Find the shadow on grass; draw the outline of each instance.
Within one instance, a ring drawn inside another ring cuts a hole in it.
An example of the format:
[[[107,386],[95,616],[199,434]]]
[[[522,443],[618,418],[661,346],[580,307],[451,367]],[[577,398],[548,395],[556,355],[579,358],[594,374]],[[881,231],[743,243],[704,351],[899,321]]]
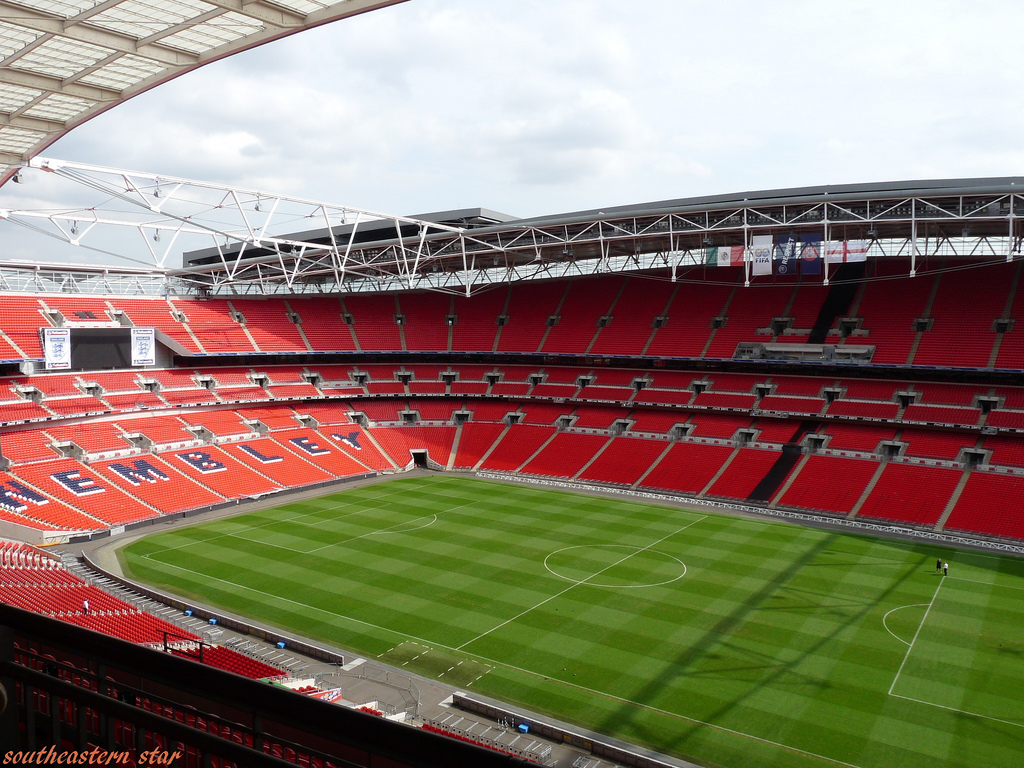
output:
[[[829,548],[842,534],[832,534],[818,542],[789,564],[694,643],[681,652],[662,674],[651,679],[630,697],[635,702],[656,702],[662,694],[673,689],[682,678],[722,676],[731,670],[723,668],[712,672],[697,669],[699,664],[709,658],[723,658],[712,653],[715,648],[728,648],[733,655],[738,650],[729,639],[759,610],[787,610],[786,606],[773,606],[768,603],[784,588],[806,593],[804,588],[787,585]],[[797,671],[800,665],[855,624],[929,562],[930,555],[921,554],[915,562],[912,553],[908,553],[907,572],[887,585],[882,591],[861,600],[844,601],[831,607],[844,608],[851,612],[829,611],[833,615],[843,615],[832,630],[790,661],[784,661],[746,649],[742,650],[755,664],[735,667],[734,672],[747,672],[751,683],[749,689],[741,695],[724,703],[716,710],[701,716],[708,723],[720,723],[732,711],[766,687],[812,687],[822,689],[830,687],[829,681],[814,678]],[[660,743],[680,753],[686,753],[684,746],[704,725],[688,724],[671,739],[663,732],[648,732],[636,719],[643,709],[633,704],[623,704],[597,728],[604,732],[625,732],[631,729],[649,743]],[[808,606],[790,608],[801,613],[808,612]]]

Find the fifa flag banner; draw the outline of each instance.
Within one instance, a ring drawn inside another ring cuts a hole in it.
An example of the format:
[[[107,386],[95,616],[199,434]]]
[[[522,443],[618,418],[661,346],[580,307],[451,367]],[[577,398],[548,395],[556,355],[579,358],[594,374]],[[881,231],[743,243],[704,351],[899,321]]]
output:
[[[710,247],[706,249],[706,255],[705,264],[708,266],[728,267],[726,266],[740,266],[743,262],[743,250],[742,246],[723,246],[719,247]]]
[[[821,275],[821,253],[822,237],[817,234],[803,234],[800,240],[800,261],[802,274],[807,275]]]
[[[796,238],[790,234],[780,237],[778,245],[776,246],[775,263],[775,270],[777,275],[782,276],[796,274],[797,268],[795,255],[796,251]]]
[[[71,369],[71,345],[69,328],[44,328],[44,347],[45,369],[50,370]]]
[[[868,243],[866,240],[853,240],[851,241],[833,241],[828,243],[826,254],[826,259],[829,264],[860,262],[865,262],[867,259]]]
[[[773,239],[771,235],[758,235],[751,238],[750,256],[752,263],[752,274],[756,276],[759,275],[772,275],[772,259]]]
[[[153,328],[133,328],[131,330],[131,350],[132,366],[155,366],[155,333]]]

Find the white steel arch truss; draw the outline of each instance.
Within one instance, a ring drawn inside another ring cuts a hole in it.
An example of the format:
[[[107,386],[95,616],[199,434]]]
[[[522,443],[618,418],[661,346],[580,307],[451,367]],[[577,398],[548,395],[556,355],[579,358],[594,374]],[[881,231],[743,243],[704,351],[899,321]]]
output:
[[[666,202],[538,218],[476,224],[388,215],[357,208],[179,178],[37,158],[29,166],[58,174],[101,193],[123,209],[115,215],[88,208],[71,211],[0,211],[0,217],[72,243],[105,251],[96,233],[109,227],[130,228],[145,245],[140,261],[148,272],[163,274],[169,291],[202,295],[348,292],[423,289],[469,295],[496,285],[523,280],[657,269],[678,281],[704,263],[707,247],[749,244],[752,235],[818,233],[824,240],[867,239],[872,256],[906,258],[911,277],[923,261],[939,257],[954,262],[1013,260],[1024,242],[1024,179],[1000,179],[867,185],[845,188],[815,188]],[[187,241],[207,248],[190,252],[183,268],[170,267],[170,260]],[[822,280],[829,282],[829,267],[825,265]]]

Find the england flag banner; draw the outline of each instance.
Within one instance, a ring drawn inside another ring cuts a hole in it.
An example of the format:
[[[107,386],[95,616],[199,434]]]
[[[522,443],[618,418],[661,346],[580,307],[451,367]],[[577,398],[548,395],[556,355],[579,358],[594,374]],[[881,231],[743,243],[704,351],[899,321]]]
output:
[[[153,328],[133,328],[131,330],[131,362],[132,366],[155,366],[155,333]]]
[[[756,276],[761,275],[772,275],[772,259],[773,239],[771,235],[760,235],[751,237],[750,258],[753,263],[752,274]]]
[[[44,346],[45,368],[49,370],[71,369],[71,345],[69,328],[44,328]]]
[[[828,264],[859,262],[863,262],[867,260],[868,242],[865,240],[852,240],[848,241],[830,241],[827,246],[826,259]]]

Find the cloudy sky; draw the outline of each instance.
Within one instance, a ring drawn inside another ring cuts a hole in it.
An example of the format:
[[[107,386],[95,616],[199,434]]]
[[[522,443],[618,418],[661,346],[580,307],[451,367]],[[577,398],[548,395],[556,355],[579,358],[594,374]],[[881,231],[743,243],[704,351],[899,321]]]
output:
[[[413,0],[399,5],[297,35],[209,66],[149,92],[87,123],[44,152],[46,156],[215,181],[402,214],[478,206],[524,216],[706,194],[792,186],[891,180],[1024,175],[1024,105],[1018,34],[1024,27],[1024,5],[1009,0],[967,3],[938,0],[801,0],[692,2],[684,0]],[[1,207],[41,207],[80,197],[42,180],[0,189]],[[10,224],[0,224],[6,256],[72,257],[52,240],[15,237]]]

